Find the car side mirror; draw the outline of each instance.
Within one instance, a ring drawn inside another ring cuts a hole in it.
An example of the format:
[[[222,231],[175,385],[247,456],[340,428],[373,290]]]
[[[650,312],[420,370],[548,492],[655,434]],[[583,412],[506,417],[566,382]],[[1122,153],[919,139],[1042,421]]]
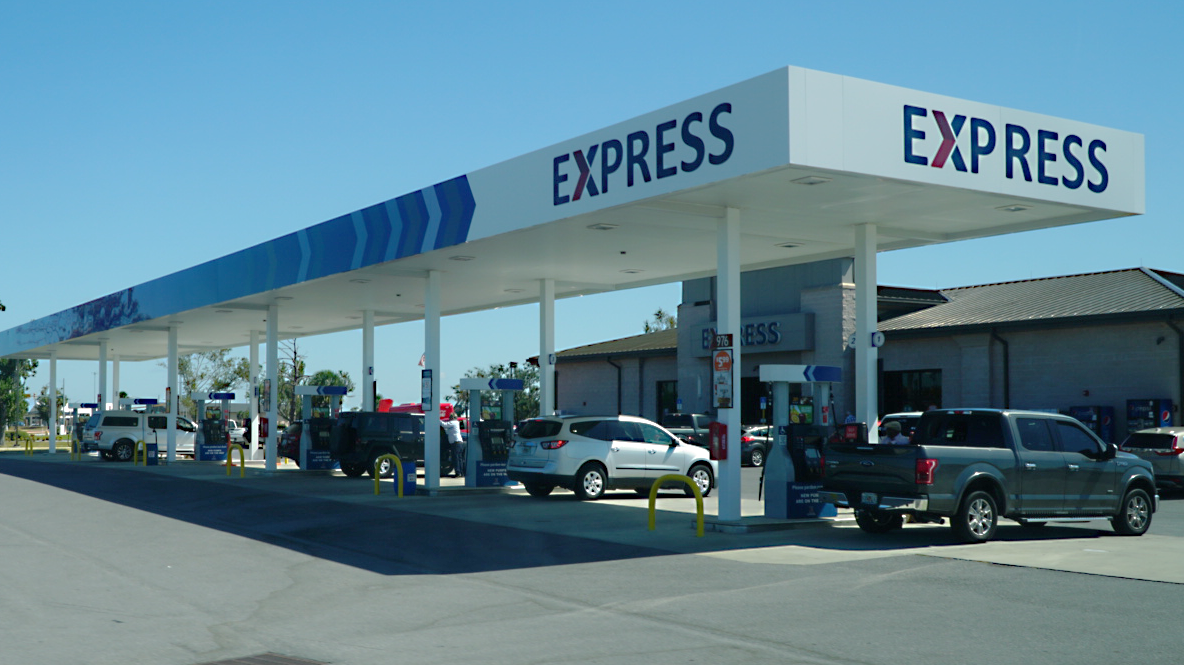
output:
[[[1104,443],[1105,447],[1101,450],[1093,450],[1085,449],[1080,451],[1082,455],[1088,458],[1100,461],[1110,460],[1116,457],[1117,447],[1112,443]]]

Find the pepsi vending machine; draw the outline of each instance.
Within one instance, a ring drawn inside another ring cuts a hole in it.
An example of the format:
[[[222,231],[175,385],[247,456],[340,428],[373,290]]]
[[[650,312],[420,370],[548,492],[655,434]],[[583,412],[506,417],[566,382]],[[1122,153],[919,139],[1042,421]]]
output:
[[[1105,406],[1076,406],[1069,409],[1067,414],[1084,424],[1104,441],[1109,442],[1115,442],[1115,415],[1113,407]]]
[[[1173,426],[1172,401],[1169,399],[1134,399],[1127,401],[1127,433],[1142,429]]]

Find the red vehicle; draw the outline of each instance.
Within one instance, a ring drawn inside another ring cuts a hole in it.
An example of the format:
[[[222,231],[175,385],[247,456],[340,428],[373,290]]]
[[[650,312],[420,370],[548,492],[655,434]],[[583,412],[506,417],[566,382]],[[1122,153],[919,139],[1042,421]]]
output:
[[[384,412],[409,413],[423,413],[422,404],[418,402],[395,405],[392,399],[383,399],[378,402],[377,412]],[[455,407],[449,403],[445,402],[439,404],[439,413],[441,421],[447,419],[455,413]],[[466,418],[457,416],[461,426],[461,431],[463,435],[467,436],[468,430],[468,423]]]

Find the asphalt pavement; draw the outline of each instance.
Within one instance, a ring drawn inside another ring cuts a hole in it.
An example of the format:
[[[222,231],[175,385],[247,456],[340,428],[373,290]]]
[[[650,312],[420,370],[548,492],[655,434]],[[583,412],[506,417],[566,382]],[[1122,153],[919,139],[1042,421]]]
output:
[[[648,501],[632,492],[612,492],[599,502],[579,502],[567,491],[536,500],[520,490],[469,490],[446,478],[438,495],[397,497],[389,480],[376,497],[372,480],[284,467],[272,474],[249,465],[243,478],[215,463],[180,462],[152,467],[6,452],[0,455],[0,518],[1,651],[4,664],[109,663],[200,664],[276,654],[313,663],[549,663],[553,662],[740,663],[945,663],[958,640],[933,637],[922,650],[905,638],[907,614],[890,609],[896,601],[958,634],[957,609],[990,589],[1016,588],[992,599],[1000,629],[1038,626],[1053,616],[1046,586],[1062,598],[1081,597],[1062,612],[1075,633],[1102,635],[1115,620],[1111,612],[1090,612],[1087,598],[1105,597],[1120,608],[1176,602],[1184,574],[1178,563],[1182,541],[1177,535],[1113,536],[1106,523],[1032,529],[1005,522],[995,543],[960,546],[945,527],[915,524],[885,536],[864,535],[845,514],[732,533],[712,531],[696,536],[694,500],[670,491],[657,500],[656,530],[648,530]],[[961,657],[963,663],[1115,662],[1094,644],[1060,643],[1044,635],[1013,638],[1029,651]],[[1140,630],[1106,640],[1147,662],[1168,662],[1172,635]],[[839,628],[870,611],[884,620],[854,641]],[[766,526],[761,505],[746,489],[742,510],[747,524]],[[705,501],[708,518],[715,513],[714,495]]]

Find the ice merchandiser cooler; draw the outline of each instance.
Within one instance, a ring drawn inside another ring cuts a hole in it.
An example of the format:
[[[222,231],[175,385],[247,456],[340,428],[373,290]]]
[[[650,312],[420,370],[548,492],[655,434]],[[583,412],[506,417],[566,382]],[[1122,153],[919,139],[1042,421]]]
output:
[[[1171,399],[1160,399],[1133,399],[1127,400],[1127,433],[1134,432],[1142,429],[1173,426],[1173,409]]]
[[[1069,415],[1084,424],[1104,441],[1109,442],[1115,442],[1115,413],[1113,407],[1105,406],[1075,406],[1069,408]]]

